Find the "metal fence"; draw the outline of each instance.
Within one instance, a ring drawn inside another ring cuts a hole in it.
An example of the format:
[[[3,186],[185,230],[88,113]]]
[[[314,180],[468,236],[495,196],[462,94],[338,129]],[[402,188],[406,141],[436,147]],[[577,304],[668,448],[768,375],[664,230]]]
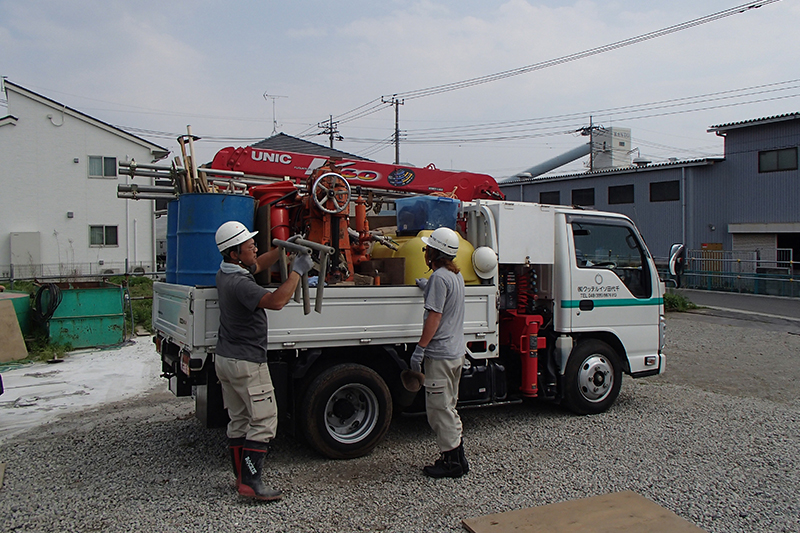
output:
[[[778,249],[774,256],[765,258],[757,251],[747,252],[696,250],[690,250],[687,254],[686,265],[681,281],[681,287],[698,289],[793,297],[800,297],[800,265],[793,260],[793,249]]]
[[[141,275],[154,276],[163,275],[163,265],[145,261],[135,262],[122,261],[124,262],[107,262],[100,264],[96,262],[88,263],[8,265],[0,265],[0,281],[13,283],[17,281],[56,281],[63,282],[106,278],[111,276],[126,275]]]

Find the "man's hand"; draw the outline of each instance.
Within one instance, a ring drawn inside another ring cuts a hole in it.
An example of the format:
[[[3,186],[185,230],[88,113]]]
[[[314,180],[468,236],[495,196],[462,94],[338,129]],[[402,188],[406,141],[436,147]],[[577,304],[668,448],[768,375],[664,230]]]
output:
[[[425,290],[429,280],[426,278],[418,278],[415,280],[416,284],[420,289]]]
[[[297,254],[292,264],[292,270],[298,273],[301,277],[307,273],[313,266],[313,262],[309,254]]]
[[[410,360],[411,367],[413,371],[421,372],[421,367],[424,356],[425,351],[425,347],[417,345],[414,351]]]

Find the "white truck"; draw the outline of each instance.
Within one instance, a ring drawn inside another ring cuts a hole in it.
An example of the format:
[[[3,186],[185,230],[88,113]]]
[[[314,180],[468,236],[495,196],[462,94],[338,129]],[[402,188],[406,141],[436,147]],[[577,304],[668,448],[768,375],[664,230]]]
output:
[[[522,402],[526,397],[557,401],[578,414],[600,413],[611,406],[619,394],[623,373],[638,378],[664,372],[664,287],[644,240],[631,220],[619,214],[559,206],[492,200],[462,202],[459,214],[459,232],[474,248],[489,247],[497,253],[498,265],[489,277],[466,287],[465,342],[468,350],[459,393],[459,406],[487,406]],[[282,311],[269,311],[269,358],[283,430],[302,437],[323,455],[332,458],[351,458],[367,454],[383,439],[395,413],[424,411],[424,394],[411,394],[403,388],[399,378],[421,333],[423,307],[422,292],[414,285],[359,286],[332,284],[324,287],[322,313],[305,313],[303,304],[292,301]],[[154,338],[171,391],[178,396],[195,396],[197,417],[210,426],[223,425],[227,419],[213,365],[219,318],[216,288],[154,283],[153,316]]]

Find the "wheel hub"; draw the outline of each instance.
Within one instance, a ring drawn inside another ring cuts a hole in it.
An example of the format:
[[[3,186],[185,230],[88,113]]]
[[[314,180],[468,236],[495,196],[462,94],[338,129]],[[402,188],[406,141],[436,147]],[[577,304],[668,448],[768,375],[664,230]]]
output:
[[[341,443],[348,444],[356,443],[367,437],[376,425],[379,417],[379,403],[376,395],[368,386],[358,383],[343,386],[331,395],[327,403],[325,411],[325,422],[328,433],[332,438]]]
[[[598,402],[603,400],[611,391],[613,384],[613,369],[607,360],[603,357],[599,355],[592,355],[585,360],[581,366],[578,378],[578,384],[580,392],[585,399],[591,402]]]

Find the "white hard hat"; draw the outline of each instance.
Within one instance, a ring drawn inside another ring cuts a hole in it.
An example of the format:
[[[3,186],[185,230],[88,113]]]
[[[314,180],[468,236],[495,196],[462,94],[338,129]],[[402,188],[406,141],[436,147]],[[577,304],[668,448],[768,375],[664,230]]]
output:
[[[422,237],[421,239],[426,246],[429,246],[451,257],[455,257],[459,247],[459,238],[454,230],[444,227],[440,227],[433,231],[429,237]]]
[[[257,234],[259,232],[250,232],[245,225],[237,221],[228,221],[221,225],[216,232],[215,240],[219,250],[221,252],[245,242]]]
[[[475,249],[472,255],[472,261],[475,272],[481,279],[488,279],[493,277],[497,271],[498,263],[498,259],[496,253],[491,248],[484,246]]]

